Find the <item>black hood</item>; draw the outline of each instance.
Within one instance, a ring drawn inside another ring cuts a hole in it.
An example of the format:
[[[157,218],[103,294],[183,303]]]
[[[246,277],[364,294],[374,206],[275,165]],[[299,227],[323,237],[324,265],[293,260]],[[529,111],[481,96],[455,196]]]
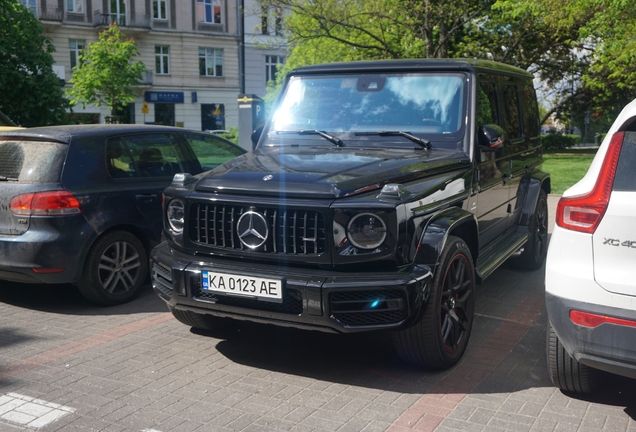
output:
[[[203,176],[196,185],[196,191],[258,195],[285,195],[291,197],[337,198],[378,189],[389,183],[404,183],[415,179],[469,167],[470,162],[466,154],[457,150],[439,149],[389,149],[350,147],[336,148],[325,146],[316,147],[312,146],[277,146],[262,148],[238,157],[220,166]]]

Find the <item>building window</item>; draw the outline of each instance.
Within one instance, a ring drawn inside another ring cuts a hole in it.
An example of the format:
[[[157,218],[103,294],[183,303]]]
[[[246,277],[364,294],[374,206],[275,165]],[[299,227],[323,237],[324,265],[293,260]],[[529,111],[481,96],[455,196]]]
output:
[[[167,0],[153,0],[153,18],[156,19],[163,20],[167,20]]]
[[[197,0],[197,14],[200,21],[207,23],[218,24],[222,24],[222,0]]]
[[[155,66],[156,64],[155,73],[160,74],[166,75],[170,73],[169,66],[169,46],[155,46]]]
[[[272,7],[267,5],[263,5],[261,11],[261,30],[262,34],[266,35],[275,34],[277,37],[282,35],[283,22],[283,18],[282,9],[278,7]]]
[[[19,3],[23,5],[29,9],[33,14],[37,16],[37,1],[35,0],[19,0]]]
[[[266,69],[266,83],[271,81],[275,81],[279,65],[281,65],[284,63],[284,59],[282,56],[272,55],[265,55]]]
[[[70,61],[71,69],[75,68],[75,67],[81,63],[80,56],[86,48],[86,40],[78,40],[70,39],[69,42]]]
[[[201,76],[212,76],[219,77],[223,76],[223,50],[219,49],[199,48],[199,68]]]
[[[78,13],[83,13],[83,0],[67,0],[66,3],[66,8],[67,12]]]

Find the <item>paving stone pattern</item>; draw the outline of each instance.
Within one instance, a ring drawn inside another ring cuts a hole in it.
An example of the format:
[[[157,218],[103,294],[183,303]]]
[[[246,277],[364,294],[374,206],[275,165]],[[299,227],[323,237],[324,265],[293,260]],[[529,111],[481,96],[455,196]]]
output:
[[[476,321],[466,355],[460,365],[449,371],[422,370],[403,364],[393,351],[389,334],[335,335],[235,322],[212,333],[196,332],[174,320],[148,286],[140,297],[128,305],[100,309],[89,305],[69,286],[46,286],[0,283],[0,431],[28,430],[51,431],[145,431],[149,432],[230,431],[522,431],[636,431],[636,381],[604,374],[605,387],[593,397],[572,397],[552,388],[545,366],[545,313],[543,297],[543,271],[522,272],[503,266],[478,288]],[[30,423],[46,414],[45,410],[65,412],[51,422]],[[556,197],[548,198],[553,214]]]

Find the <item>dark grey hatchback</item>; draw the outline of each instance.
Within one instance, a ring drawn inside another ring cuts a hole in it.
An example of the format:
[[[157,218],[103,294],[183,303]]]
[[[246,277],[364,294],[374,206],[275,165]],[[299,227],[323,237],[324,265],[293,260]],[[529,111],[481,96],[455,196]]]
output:
[[[121,304],[132,299],[143,285],[148,272],[148,252],[160,240],[162,224],[161,205],[161,192],[172,180],[175,173],[184,172],[197,174],[211,169],[245,152],[241,148],[218,136],[176,128],[141,125],[76,125],[35,128],[0,132],[0,280],[34,283],[74,283],[89,301],[104,305]]]

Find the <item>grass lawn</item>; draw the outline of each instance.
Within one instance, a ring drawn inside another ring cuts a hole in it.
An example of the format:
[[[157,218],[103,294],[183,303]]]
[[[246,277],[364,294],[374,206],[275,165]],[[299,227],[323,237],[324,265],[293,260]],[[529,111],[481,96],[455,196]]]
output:
[[[551,174],[552,194],[562,194],[564,191],[577,182],[585,175],[594,157],[595,153],[575,153],[544,153],[544,162],[542,166],[542,170]]]

